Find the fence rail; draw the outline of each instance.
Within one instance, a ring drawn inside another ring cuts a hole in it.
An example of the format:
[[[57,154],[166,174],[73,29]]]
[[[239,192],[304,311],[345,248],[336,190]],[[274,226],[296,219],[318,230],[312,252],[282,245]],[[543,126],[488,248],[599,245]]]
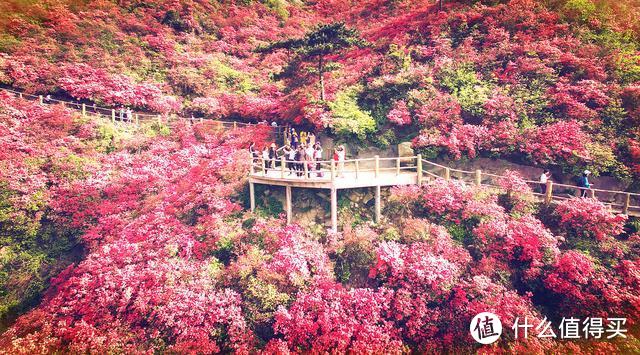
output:
[[[103,118],[115,122],[139,124],[140,121],[154,121],[169,123],[169,121],[216,122],[222,125],[222,127],[235,129],[239,127],[264,126],[264,123],[254,123],[233,121],[215,120],[202,117],[198,118],[182,117],[175,115],[166,115],[142,113],[134,113],[131,118],[127,118],[125,114],[120,112],[120,109],[102,107],[95,104],[91,104],[68,101],[51,98],[41,95],[34,95],[6,88],[0,88],[0,90],[7,92],[21,98],[33,101],[37,101],[41,104],[46,104],[51,105],[60,104],[67,108],[73,109],[81,112],[83,116],[90,116]],[[266,126],[275,131],[272,133],[282,136],[282,126]]]

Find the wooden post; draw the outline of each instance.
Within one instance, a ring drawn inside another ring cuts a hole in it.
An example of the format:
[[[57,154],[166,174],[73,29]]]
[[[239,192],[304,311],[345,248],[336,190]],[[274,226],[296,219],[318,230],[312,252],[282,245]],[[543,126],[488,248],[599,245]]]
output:
[[[375,155],[375,178],[378,178],[379,176],[379,156],[377,155]]]
[[[285,156],[282,156],[281,159],[281,178],[284,178],[285,174],[286,163],[286,159]]]
[[[423,173],[422,172],[422,163],[421,154],[418,154],[417,157],[417,165],[416,163],[417,169],[417,182],[418,186],[421,186],[422,184]]]
[[[303,163],[304,167],[304,171],[305,177],[303,178],[308,179],[309,177],[308,164],[306,161]]]
[[[23,98],[23,94],[21,91],[19,94],[19,98],[23,99],[21,98]]]
[[[450,170],[447,166],[444,171],[444,179],[447,181],[451,180],[450,179]]]
[[[236,121],[233,121],[233,129],[237,129],[237,125]]]
[[[291,186],[287,186],[285,187],[286,197],[285,206],[286,212],[287,224],[290,224],[292,220],[292,190]]]
[[[85,103],[82,103],[82,116],[85,117],[86,115],[86,107]]]
[[[43,96],[41,95],[39,95],[39,103],[42,104],[43,104]]]
[[[135,114],[135,123],[137,127],[139,124],[139,114]]]
[[[589,189],[591,198],[595,199],[596,198],[595,194],[595,190],[591,189],[590,190]]]
[[[358,179],[359,175],[359,160],[355,160],[355,171],[356,179]]]
[[[111,115],[112,121],[113,122],[115,123],[115,109],[112,109]]]
[[[337,190],[334,186],[331,189],[331,228],[333,232],[337,232]]]
[[[161,115],[157,115],[157,120],[159,126],[162,122],[162,120]]]
[[[550,180],[549,179],[546,183],[545,199],[545,203],[549,204],[551,202],[553,193],[553,182]]]
[[[250,201],[251,211],[254,212],[255,210],[255,192],[254,183],[252,182],[250,182]]]
[[[475,185],[477,186],[481,186],[482,182],[482,173],[480,169],[476,169],[478,170],[475,170]]]
[[[400,174],[400,158],[396,158],[396,176],[399,176]]]
[[[628,214],[629,209],[630,205],[631,195],[630,193],[626,193],[625,196],[625,200],[622,212],[624,214]]]
[[[264,159],[265,158],[261,158],[261,165],[264,177],[265,176],[267,175],[266,163]]]
[[[250,159],[250,173],[252,176],[255,172],[255,162],[253,158],[253,156],[251,156]]]
[[[335,179],[335,160],[332,159],[331,162],[331,180],[332,184],[334,183]]]
[[[380,224],[381,220],[381,189],[380,185],[376,185],[378,186],[375,186],[375,222]]]

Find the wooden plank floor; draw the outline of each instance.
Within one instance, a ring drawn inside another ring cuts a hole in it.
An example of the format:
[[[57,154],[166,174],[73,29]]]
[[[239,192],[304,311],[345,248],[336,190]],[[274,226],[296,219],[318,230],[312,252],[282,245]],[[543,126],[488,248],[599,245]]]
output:
[[[402,171],[398,175],[396,171],[380,171],[377,177],[374,171],[364,171],[357,174],[354,172],[345,172],[341,175],[336,177],[333,184],[332,184],[330,171],[323,171],[322,176],[318,176],[318,171],[312,171],[309,178],[285,171],[283,179],[281,170],[269,170],[266,175],[262,172],[256,172],[250,176],[250,182],[262,184],[310,188],[329,189],[333,187],[337,189],[344,189],[382,186],[380,187],[417,184],[417,172],[412,172]]]

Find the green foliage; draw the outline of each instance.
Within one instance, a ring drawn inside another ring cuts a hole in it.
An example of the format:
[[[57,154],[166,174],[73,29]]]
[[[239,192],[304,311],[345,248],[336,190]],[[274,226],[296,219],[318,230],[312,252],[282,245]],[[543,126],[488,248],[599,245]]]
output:
[[[377,124],[369,112],[361,110],[357,102],[357,87],[352,87],[338,93],[334,101],[327,103],[331,110],[333,118],[333,128],[336,133],[345,137],[354,136],[361,140],[365,139],[366,135],[374,131]]]
[[[580,21],[585,22],[592,18],[596,11],[596,7],[594,3],[590,0],[569,0],[563,5],[563,10],[566,16],[567,16],[571,19]]]
[[[404,71],[408,70],[411,64],[411,55],[406,53],[404,49],[396,44],[391,44],[387,53],[387,57],[388,57],[390,61],[394,66],[396,71]]]
[[[8,53],[10,52],[20,44],[20,40],[12,35],[7,33],[0,33],[0,52]]]
[[[166,124],[161,122],[155,121],[151,123],[146,125],[145,126],[145,130],[144,132],[147,137],[168,136],[171,134],[171,130],[169,126]]]
[[[249,278],[245,289],[243,295],[247,303],[249,319],[255,323],[265,322],[271,320],[275,311],[277,310],[278,306],[286,306],[290,299],[289,295],[287,293],[279,292],[277,287],[258,278],[251,276]]]
[[[37,303],[42,293],[48,286],[48,280],[59,273],[65,267],[77,259],[78,255],[72,252],[77,245],[77,232],[61,228],[48,219],[46,211],[41,203],[34,202],[29,211],[17,210],[11,202],[11,198],[15,197],[15,193],[0,184],[0,329],[4,328],[14,317]]]
[[[394,130],[388,129],[383,131],[376,134],[371,134],[371,140],[373,144],[377,147],[381,149],[388,149],[392,145],[397,143],[397,138]]]
[[[278,18],[284,21],[285,20],[289,18],[289,12],[287,9],[288,4],[287,1],[283,0],[262,0],[262,3],[271,10],[275,13],[277,14]]]
[[[488,96],[490,92],[490,88],[489,84],[479,79],[473,67],[466,65],[460,66],[453,66],[442,69],[437,76],[440,86],[447,90],[451,94],[456,97],[461,106],[464,115],[479,118],[484,114],[483,104],[488,100]]]
[[[334,270],[337,277],[342,283],[353,285],[357,285],[367,279],[368,271],[375,265],[376,253],[373,243],[366,237],[366,233],[360,230],[356,230],[354,235],[345,240],[344,246],[337,251],[335,266]]]
[[[621,82],[625,84],[629,84],[640,81],[640,54],[636,51],[625,50],[621,50],[616,58],[614,72]]]
[[[218,89],[224,91],[234,91],[244,93],[246,93],[256,88],[255,87],[251,80],[250,76],[246,73],[241,72],[218,60],[215,60],[210,63],[208,70],[212,71],[215,75],[215,83]]]
[[[132,133],[127,130],[120,129],[110,122],[103,121],[99,123],[97,131],[97,138],[95,141],[95,148],[100,152],[106,153],[110,153],[116,150],[120,145],[120,143],[132,137]]]
[[[359,33],[354,29],[347,28],[344,23],[338,22],[318,26],[315,30],[308,33],[302,38],[297,38],[274,42],[268,45],[257,48],[256,52],[267,53],[282,49],[286,49],[295,53],[295,57],[290,61],[290,65],[284,70],[291,75],[297,75],[300,71],[296,68],[303,62],[312,62],[316,65],[320,86],[320,100],[324,101],[325,97],[324,90],[324,81],[323,77],[324,73],[336,68],[326,58],[326,56],[337,54],[348,48],[355,46],[363,47],[367,43],[361,39]]]

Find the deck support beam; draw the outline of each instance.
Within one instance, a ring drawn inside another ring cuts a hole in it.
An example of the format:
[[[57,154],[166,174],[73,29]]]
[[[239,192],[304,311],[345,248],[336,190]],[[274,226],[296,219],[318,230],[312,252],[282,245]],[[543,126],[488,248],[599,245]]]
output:
[[[376,185],[378,186],[375,186],[375,221],[378,225],[381,221],[381,189],[380,185]]]
[[[331,189],[331,229],[333,232],[337,232],[337,189],[333,186]]]
[[[251,182],[249,183],[250,193],[250,201],[251,211],[254,212],[255,210],[255,187],[253,182]]]
[[[292,190],[291,186],[286,186],[285,189],[285,196],[286,194],[285,202],[285,206],[287,222],[287,225],[291,224],[292,218]]]

